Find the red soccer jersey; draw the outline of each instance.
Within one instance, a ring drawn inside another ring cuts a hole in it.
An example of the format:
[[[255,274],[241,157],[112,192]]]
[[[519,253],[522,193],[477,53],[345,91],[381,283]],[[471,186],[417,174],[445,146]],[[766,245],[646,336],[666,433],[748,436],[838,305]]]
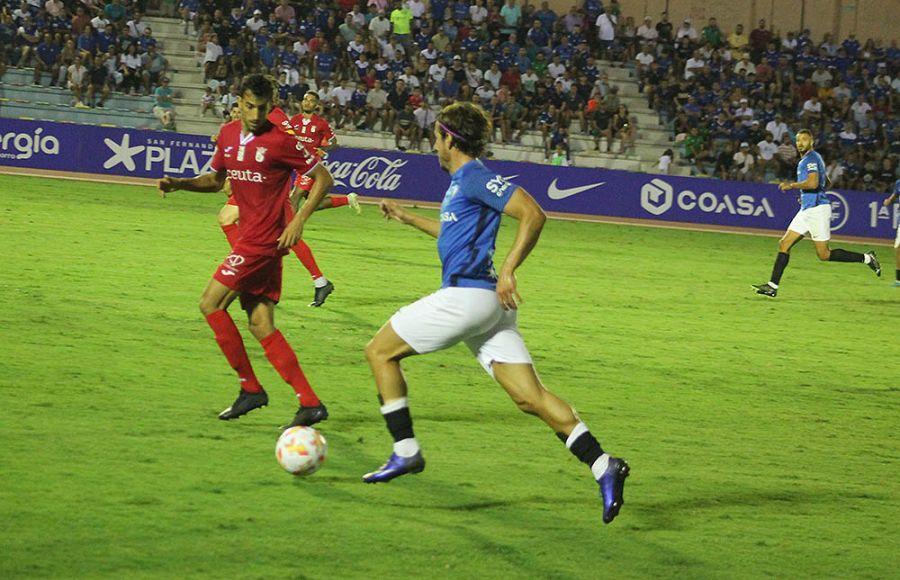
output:
[[[322,147],[329,146],[334,140],[334,134],[327,120],[313,113],[308,119],[302,114],[298,114],[290,120],[301,141],[305,144],[309,152],[315,155],[317,150]]]
[[[306,149],[296,138],[271,125],[261,134],[242,135],[241,121],[234,121],[223,126],[216,141],[216,151],[210,167],[215,171],[226,170],[231,183],[232,193],[240,209],[241,246],[251,253],[277,255],[277,238],[281,235],[289,220],[286,201],[289,194],[292,174],[295,170],[300,175],[305,175],[319,163],[320,159]]]

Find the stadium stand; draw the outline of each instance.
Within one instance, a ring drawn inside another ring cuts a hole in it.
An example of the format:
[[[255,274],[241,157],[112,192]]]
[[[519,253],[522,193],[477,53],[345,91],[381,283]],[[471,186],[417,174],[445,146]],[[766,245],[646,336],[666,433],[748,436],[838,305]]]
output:
[[[808,31],[788,31],[781,38],[762,21],[747,34],[742,27],[726,34],[712,18],[701,27],[684,18],[673,22],[622,14],[617,1],[588,0],[559,15],[547,6],[495,0],[405,2],[334,0],[246,0],[241,8],[210,0],[152,1],[147,8],[165,16],[143,16],[144,2],[110,0],[23,2],[9,1],[0,14],[0,115],[159,128],[164,125],[187,133],[214,134],[234,98],[233,85],[248,71],[266,70],[278,78],[283,107],[295,113],[305,90],[317,90],[343,146],[429,150],[426,127],[441,104],[460,98],[478,99],[494,118],[498,129],[490,153],[498,158],[547,163],[558,146],[573,165],[700,175],[749,180],[774,180],[787,175],[795,161],[782,135],[808,125],[815,133],[837,187],[878,190],[897,176],[900,133],[894,112],[898,103],[900,50],[873,40],[813,41]],[[108,46],[108,78],[83,82],[97,87],[89,98],[70,88],[72,58],[83,54],[89,78]],[[171,98],[167,97],[163,77],[170,78]],[[105,82],[111,90],[108,99],[100,99]]]

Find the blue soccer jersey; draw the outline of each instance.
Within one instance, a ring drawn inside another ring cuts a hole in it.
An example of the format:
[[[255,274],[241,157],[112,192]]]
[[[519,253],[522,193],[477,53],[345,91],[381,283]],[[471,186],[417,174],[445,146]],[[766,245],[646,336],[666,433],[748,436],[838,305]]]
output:
[[[818,178],[817,185],[814,189],[805,189],[801,190],[801,209],[807,209],[821,205],[830,203],[830,202],[825,192],[826,178],[825,164],[821,156],[815,151],[810,151],[802,158],[798,164],[797,171],[797,181],[802,182],[806,180],[810,173],[816,173]]]
[[[899,179],[895,182],[893,190],[893,195],[900,197],[900,179]]]
[[[497,277],[493,264],[493,256],[502,213],[517,186],[486,168],[480,161],[475,160],[467,163],[452,175],[451,182],[442,202],[440,219],[441,227],[437,242],[438,250],[442,266],[442,287],[467,287],[495,289]]]

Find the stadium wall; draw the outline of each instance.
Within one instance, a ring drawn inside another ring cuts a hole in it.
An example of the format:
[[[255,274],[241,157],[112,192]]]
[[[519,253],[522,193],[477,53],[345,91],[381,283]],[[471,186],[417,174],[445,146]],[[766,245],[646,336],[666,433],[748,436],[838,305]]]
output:
[[[594,168],[566,168],[532,163],[492,160],[487,164],[505,178],[525,187],[548,213],[562,217],[671,226],[689,226],[720,231],[778,233],[784,230],[797,210],[796,193],[781,193],[775,185],[640,173]],[[59,176],[59,171],[86,174],[117,181],[154,179],[167,175],[189,177],[209,170],[215,147],[209,137],[174,133],[2,118],[0,122],[0,170]],[[356,192],[375,199],[383,197],[439,205],[450,180],[433,155],[409,154],[393,151],[338,148],[325,161],[335,178],[337,192]],[[884,241],[892,239],[900,210],[881,206],[882,194],[840,190],[828,192],[832,199],[832,230],[838,237]]]
[[[773,29],[782,33],[809,28],[815,41],[820,42],[824,33],[832,33],[839,42],[853,32],[862,44],[867,38],[881,39],[886,47],[897,35],[895,22],[891,16],[898,16],[898,0],[717,0],[713,2],[706,0],[619,0],[623,15],[633,17],[636,25],[640,25],[644,16],[651,16],[655,25],[663,11],[668,9],[671,22],[676,26],[685,18],[690,18],[699,33],[710,17],[714,17],[725,34],[733,32],[737,24],[744,24],[746,34],[756,27],[759,19],[764,18]],[[572,0],[549,0],[550,6],[560,15],[565,15],[573,4]]]

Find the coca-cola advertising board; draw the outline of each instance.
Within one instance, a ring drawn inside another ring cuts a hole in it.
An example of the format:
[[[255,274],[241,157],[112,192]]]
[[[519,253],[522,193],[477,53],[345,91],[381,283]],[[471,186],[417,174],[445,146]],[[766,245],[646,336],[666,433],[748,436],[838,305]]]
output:
[[[499,175],[529,191],[546,211],[712,225],[723,229],[736,226],[783,231],[797,210],[796,192],[780,192],[776,185],[638,173],[605,169],[552,166],[532,163],[488,160],[484,163]],[[175,133],[0,118],[0,165],[158,179],[164,175],[187,177],[208,171],[215,147],[210,137]],[[338,147],[324,160],[335,179],[337,192],[357,192],[363,195],[440,203],[450,179],[440,167],[435,155]],[[832,202],[832,231],[837,235],[892,239],[898,220],[898,207],[886,208],[881,204],[884,194],[839,190],[829,192]]]

